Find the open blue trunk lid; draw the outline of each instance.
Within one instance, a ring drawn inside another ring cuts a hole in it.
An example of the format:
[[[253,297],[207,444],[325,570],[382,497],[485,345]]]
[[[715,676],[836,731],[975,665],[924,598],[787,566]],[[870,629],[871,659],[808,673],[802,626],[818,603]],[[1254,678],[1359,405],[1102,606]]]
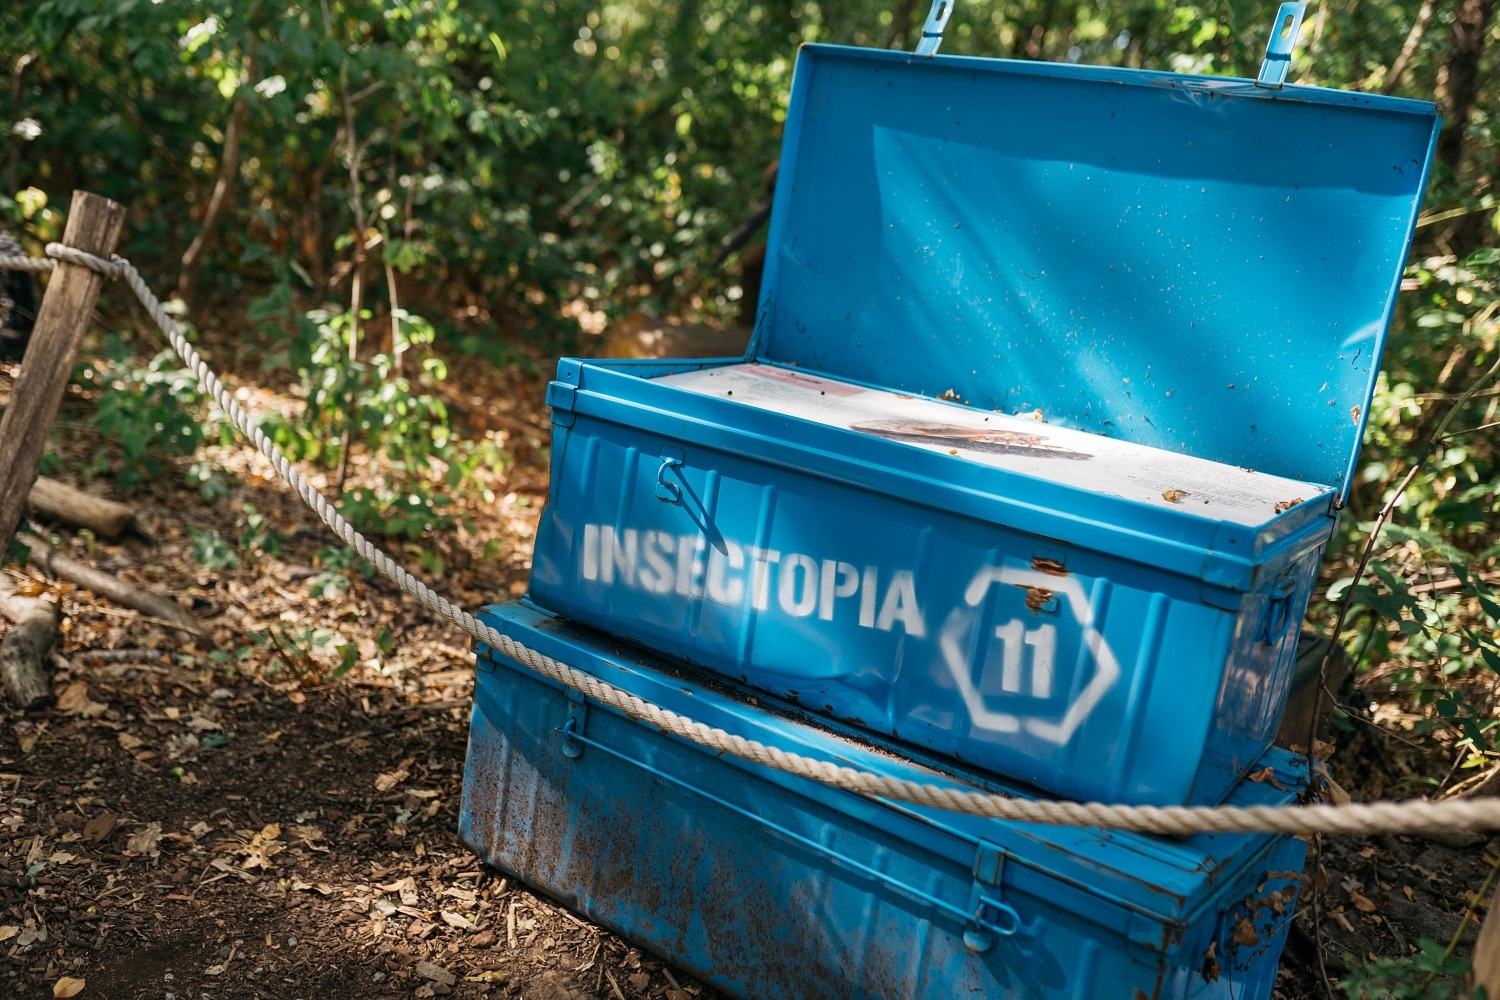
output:
[[[809,45],[800,54],[788,117],[752,359],[1008,413],[1041,411],[1047,422],[1332,487],[1340,500],[1347,493],[1440,120],[1431,103],[1310,87],[1263,88],[1247,80]]]

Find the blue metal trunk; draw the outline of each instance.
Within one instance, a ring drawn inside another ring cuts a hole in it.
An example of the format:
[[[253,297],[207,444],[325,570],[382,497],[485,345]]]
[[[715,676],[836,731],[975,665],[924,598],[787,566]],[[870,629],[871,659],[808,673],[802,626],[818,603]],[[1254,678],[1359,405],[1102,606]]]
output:
[[[1294,839],[1261,835],[1199,836],[1184,841],[968,818],[863,798],[703,750],[577,698],[512,661],[481,647],[461,821],[461,836],[489,862],[734,995],[750,998],[922,998],[949,996],[1051,1000],[1227,998],[1261,1000],[1269,996],[1296,898],[1305,845]],[[918,780],[1007,791],[992,780],[890,752],[892,747],[702,683],[611,639],[519,603],[485,609],[482,620],[527,646],[574,665],[656,704],[788,751]],[[1306,764],[1274,749],[1260,761],[1276,779],[1240,784],[1229,800],[1240,805],[1290,802]]]
[[[1220,802],[1268,745],[1284,707],[1299,624],[1354,464],[1438,125],[1433,105],[1376,96],[1179,75],[811,46],[800,54],[782,157],[758,327],[746,359],[679,363],[562,361],[549,393],[554,425],[552,494],[537,537],[530,594],[537,604],[862,728],[1070,797],[1159,804]]]

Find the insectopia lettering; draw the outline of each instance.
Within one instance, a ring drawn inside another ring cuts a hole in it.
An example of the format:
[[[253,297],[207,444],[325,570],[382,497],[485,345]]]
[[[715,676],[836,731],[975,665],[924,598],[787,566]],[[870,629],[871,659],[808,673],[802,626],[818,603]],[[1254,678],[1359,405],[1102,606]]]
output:
[[[864,565],[724,541],[721,547],[711,545],[699,534],[678,535],[656,530],[616,529],[612,525],[585,524],[583,535],[581,575],[584,579],[660,595],[674,594],[734,607],[748,606],[759,612],[776,607],[788,616],[830,621],[855,619],[860,627],[889,631],[899,628],[913,638],[925,638],[928,629],[916,595],[913,572]]]

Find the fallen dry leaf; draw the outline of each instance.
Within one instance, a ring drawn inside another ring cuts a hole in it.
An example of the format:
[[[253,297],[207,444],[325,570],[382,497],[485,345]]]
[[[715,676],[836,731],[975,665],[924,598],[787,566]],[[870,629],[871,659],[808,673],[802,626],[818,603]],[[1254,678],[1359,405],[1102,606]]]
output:
[[[1179,503],[1185,498],[1190,495],[1187,491],[1179,489],[1168,489],[1162,493],[1163,499],[1171,503]]]
[[[1243,947],[1251,947],[1259,944],[1260,939],[1252,920],[1247,917],[1241,917],[1236,924],[1233,935],[1234,942]]]
[[[404,767],[396,770],[382,773],[378,775],[375,781],[376,791],[383,793],[389,791],[398,785],[408,777],[409,773]]]
[[[1357,890],[1348,890],[1348,896],[1350,900],[1359,911],[1366,913],[1372,913],[1376,912],[1378,908],[1376,904]]]
[[[330,896],[334,890],[332,886],[320,883],[316,884],[308,883],[299,879],[294,879],[286,886],[292,891],[301,891],[312,890],[323,896]]]
[[[161,838],[161,824],[157,822],[152,822],[145,825],[142,829],[131,835],[125,847],[126,852],[141,855],[157,856],[159,852],[158,848]]]
[[[1279,501],[1274,504],[1274,511],[1278,514],[1282,513],[1304,502],[1302,498],[1298,497],[1287,501]]]
[[[414,878],[408,876],[392,883],[377,886],[380,890],[398,895],[401,905],[409,907],[415,906],[418,900],[417,888]]]
[[[0,927],[0,942],[6,941],[16,936],[20,933],[20,928],[16,925],[4,925]]]
[[[86,987],[86,980],[67,977],[62,977],[54,984],[52,994],[54,998],[67,998],[74,997]]]
[[[441,911],[440,916],[444,923],[453,928],[468,931],[473,931],[476,925],[460,914],[453,911]]]
[[[1251,772],[1246,776],[1248,780],[1260,783],[1270,784],[1271,786],[1280,790],[1286,790],[1277,780],[1274,767],[1269,765],[1259,771]]]
[[[107,709],[107,705],[91,700],[86,683],[78,681],[69,685],[59,697],[56,706],[60,712],[85,718],[96,718],[103,715]]]
[[[415,971],[424,978],[450,987],[456,984],[458,978],[446,968],[424,960],[416,962]]]
[[[124,750],[128,752],[136,750],[145,745],[145,741],[128,733],[122,732],[117,734],[117,738],[120,745]]]
[[[101,813],[88,822],[84,824],[84,840],[88,841],[93,844],[101,844],[110,839],[120,818],[113,813]]]

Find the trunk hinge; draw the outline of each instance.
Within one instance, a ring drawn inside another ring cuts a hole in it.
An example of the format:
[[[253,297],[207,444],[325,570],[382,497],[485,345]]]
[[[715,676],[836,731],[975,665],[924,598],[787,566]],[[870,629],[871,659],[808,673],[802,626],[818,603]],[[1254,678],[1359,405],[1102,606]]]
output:
[[[1281,89],[1284,85],[1289,71],[1292,52],[1295,48],[1299,31],[1305,16],[1307,4],[1303,2],[1288,2],[1281,5],[1267,46],[1267,50],[1256,80],[1256,86],[1271,89]]]
[[[953,10],[954,0],[935,0],[922,29],[922,33],[915,50],[916,55],[930,57],[936,55],[941,44],[944,30]]]

